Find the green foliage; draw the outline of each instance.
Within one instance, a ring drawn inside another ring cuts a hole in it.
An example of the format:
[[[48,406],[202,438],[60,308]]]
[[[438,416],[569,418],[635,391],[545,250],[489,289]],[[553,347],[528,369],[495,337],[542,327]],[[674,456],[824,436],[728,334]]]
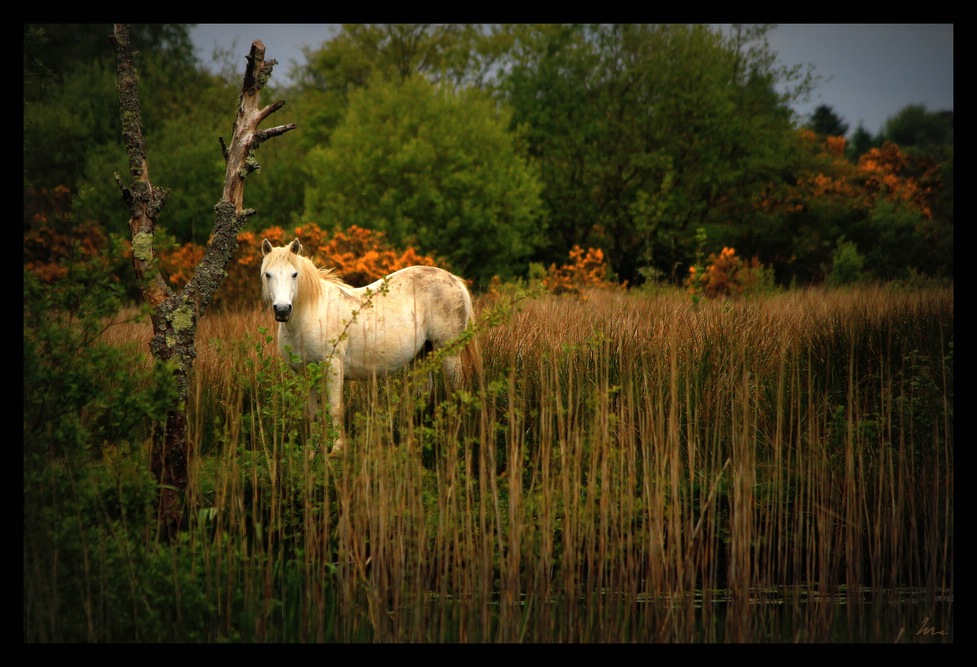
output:
[[[926,272],[932,269],[929,259],[933,257],[926,241],[917,231],[924,220],[918,211],[897,201],[879,199],[870,212],[867,220],[853,227],[850,233],[860,248],[864,248],[865,270],[881,280],[904,279],[912,269]]]
[[[473,47],[478,38],[479,28],[472,24],[345,24],[337,34],[318,49],[308,54],[307,63],[299,69],[297,78],[301,87],[327,90],[336,102],[347,96],[350,91],[366,86],[371,78],[378,77],[388,81],[403,80],[413,75],[421,75],[433,82],[448,81],[459,85],[466,79],[475,55]]]
[[[942,354],[912,349],[903,356],[897,375],[899,380],[905,384],[907,391],[900,393],[896,400],[901,414],[905,416],[905,421],[899,425],[904,435],[904,442],[910,443],[917,442],[940,429],[942,419],[952,426],[954,398],[954,345],[951,339]],[[917,457],[922,453],[917,450],[913,452]]]
[[[300,112],[303,131],[299,138],[304,150],[327,145],[333,130],[339,125],[346,113],[351,93],[366,87],[372,78],[388,81],[402,81],[415,74],[435,83],[446,82],[458,86],[470,84],[487,65],[478,65],[480,28],[472,24],[348,24],[316,50],[307,53],[307,63],[299,67],[295,77],[298,82],[299,104],[306,102],[307,114]]]
[[[811,116],[807,126],[817,134],[821,136],[844,136],[847,134],[848,126],[834,111],[830,106],[822,104],[817,106]]]
[[[763,47],[763,31],[737,31],[728,39],[702,25],[524,26],[504,27],[513,38],[512,65],[500,87],[514,109],[513,126],[525,126],[530,153],[542,164],[543,196],[553,234],[544,261],[553,262],[574,245],[604,248],[617,275],[636,285],[652,266],[661,274],[680,279],[679,267],[688,266],[695,249],[690,230],[712,221],[747,226],[751,199],[784,164],[789,151],[790,118],[785,96],[774,93],[774,83],[788,84],[791,74],[776,71]]]
[[[864,263],[864,258],[859,252],[854,242],[845,240],[842,236],[838,241],[832,260],[831,266],[827,273],[827,281],[829,285],[836,287],[857,282],[862,279],[862,270]]]
[[[217,137],[229,138],[234,115],[234,89],[214,78],[198,85],[195,103],[171,118],[161,119],[156,124],[143,120],[147,144],[150,148],[150,175],[155,186],[164,188],[169,192],[161,217],[161,226],[180,243],[194,242],[203,246],[211,235],[214,219],[214,206],[221,195],[225,172],[225,163]],[[77,183],[78,192],[75,207],[77,218],[103,220],[110,231],[128,236],[127,214],[113,175],[117,174],[128,185],[129,176],[125,149],[117,140],[88,151],[82,178]],[[114,122],[118,123],[117,97]],[[253,177],[256,182],[263,179],[263,174]]]
[[[841,234],[866,252],[866,270],[879,276],[901,275],[868,251],[877,232],[900,257],[920,248],[933,249],[909,269],[930,275],[951,276],[953,202],[952,113],[910,105],[891,118],[876,138],[859,126],[843,153],[851,163],[884,140],[897,142],[914,161],[910,171],[931,210],[908,235],[903,214],[871,210],[857,198],[819,194],[800,208],[763,206],[809,174],[837,175],[797,142],[790,102],[811,91],[817,82],[803,67],[781,67],[766,41],[770,26],[592,25],[348,24],[309,55],[295,86],[282,94],[268,87],[264,94],[287,100],[299,131],[263,146],[257,156],[264,169],[247,185],[252,231],[276,224],[291,227],[312,220],[330,228],[353,223],[369,229],[391,229],[390,241],[447,257],[458,271],[513,278],[531,261],[547,265],[562,261],[574,246],[602,248],[614,273],[633,287],[646,280],[682,283],[696,252],[694,229],[708,228],[713,253],[726,246],[773,269],[780,284],[819,282]],[[24,24],[24,177],[26,231],[28,204],[63,186],[69,191],[76,220],[115,234],[129,235],[114,173],[127,178],[126,155],[121,141],[110,24]],[[160,226],[179,243],[207,241],[224,169],[217,137],[229,135],[240,81],[240,55],[225,54],[226,72],[212,77],[194,59],[185,24],[131,25],[153,183],[169,191]],[[824,104],[810,121],[817,132],[839,133],[846,125]],[[416,76],[438,87],[439,94],[411,92]],[[355,97],[388,113],[350,112]],[[370,176],[369,199],[349,192]]]
[[[100,456],[102,442],[138,443],[146,434],[149,420],[162,418],[175,396],[175,389],[164,366],[143,374],[133,373],[132,368],[146,365],[147,350],[136,350],[133,345],[111,345],[102,340],[107,320],[118,312],[123,301],[121,289],[100,263],[77,263],[70,267],[66,278],[52,286],[41,283],[33,273],[24,270],[24,428],[25,456],[39,463],[49,456],[69,456],[81,459]]]
[[[89,152],[97,147],[111,145],[120,150],[119,110],[114,68],[108,63],[97,60],[85,66],[77,66],[62,85],[52,88],[51,93],[41,99],[25,100],[24,129],[24,173],[25,187],[52,189],[61,184],[74,189],[82,171]]]
[[[698,304],[702,296],[707,277],[705,262],[705,250],[707,239],[707,233],[704,227],[699,227],[696,231],[695,238],[696,246],[694,263],[690,266],[688,284],[689,282],[689,290],[694,306]]]
[[[503,96],[513,108],[512,125],[525,127],[527,144],[531,155],[544,167],[541,171],[543,199],[549,213],[551,236],[546,252],[541,258],[544,264],[562,260],[573,245],[600,245],[589,242],[589,236],[597,223],[595,202],[586,192],[595,185],[591,170],[599,167],[593,163],[599,152],[604,157],[612,153],[602,139],[600,90],[591,90],[590,80],[599,76],[597,56],[586,40],[584,29],[578,26],[554,25],[534,26],[518,25],[499,28],[514,44],[511,56],[512,66],[500,83]]]
[[[123,302],[123,292],[100,261],[86,262],[81,252],[66,258],[67,278],[53,284],[41,283],[33,272],[24,271],[23,416],[25,641],[159,640],[163,619],[152,618],[152,604],[141,626],[131,627],[114,609],[135,609],[137,617],[148,605],[136,581],[144,551],[147,525],[151,527],[156,488],[149,472],[145,446],[152,421],[162,419],[177,396],[171,372],[161,365],[149,370],[146,350],[137,350],[134,343],[105,342],[109,319],[116,316]]]
[[[56,24],[52,23],[24,24],[24,65],[26,71],[45,74],[51,82],[56,82],[72,72],[73,68],[98,60],[111,64],[114,58],[108,37],[113,33],[113,24],[87,23]],[[132,41],[141,50],[161,53],[176,66],[185,70],[191,69],[195,63],[189,32],[191,25],[157,23],[153,24],[131,24],[129,28]],[[30,94],[45,92],[31,88]]]
[[[47,25],[34,28],[31,42],[25,45],[25,70],[38,71],[45,85],[25,90],[24,139],[24,170],[25,192],[64,186],[79,197],[74,207],[79,219],[98,221],[107,231],[128,234],[127,216],[113,173],[128,181],[127,157],[122,143],[114,54],[108,39],[113,26]],[[132,26],[131,34],[140,81],[141,106],[154,184],[171,190],[163,220],[180,242],[207,242],[213,222],[213,205],[219,197],[225,166],[217,136],[229,136],[237,91],[222,80],[198,70],[189,42],[187,26],[160,24],[156,26]]]
[[[169,192],[163,217],[164,227],[180,242],[193,242],[204,246],[209,239],[214,225],[214,206],[221,195],[224,182],[225,164],[217,137],[230,135],[229,128],[222,128],[228,122],[229,114],[208,114],[203,106],[195,113],[167,121],[147,138],[147,145],[154,147],[154,153],[160,157],[152,162],[152,182],[166,188]],[[124,173],[123,178],[129,179],[128,173]]]
[[[872,148],[881,148],[884,138],[880,135],[874,138],[860,123],[853,133],[850,141],[847,147],[846,155],[852,163],[857,163],[859,158],[866,153]]]
[[[274,225],[293,228],[308,221],[303,219],[304,195],[308,182],[306,151],[300,132],[289,132],[261,145],[256,155],[262,170],[249,178],[246,187],[246,199],[249,207],[257,211],[249,220],[247,229],[256,232]],[[298,107],[289,104],[287,108],[289,112],[288,122],[295,122],[298,128],[306,129],[301,116],[291,117]],[[222,180],[224,174],[223,165],[219,173]]]
[[[146,527],[151,526],[154,488],[147,465],[133,465],[133,461],[144,459],[136,449],[113,447],[103,461],[81,462],[70,459],[25,460],[24,491],[24,642],[85,642],[103,640],[134,640],[155,625],[151,622],[137,629],[128,623],[129,614],[118,614],[119,609],[134,609],[151,615],[134,584],[138,574],[147,572],[141,566]],[[142,637],[156,639],[155,634]]]
[[[36,187],[74,186],[88,149],[111,142],[121,146],[118,98],[115,76],[115,57],[108,37],[112,32],[112,24],[27,24],[25,28],[24,61],[25,77],[37,85],[25,86],[25,179]],[[172,24],[131,26],[131,35],[142,80],[144,122],[150,127],[168,117],[187,101],[180,95],[192,84],[195,88],[205,77],[196,71],[188,36],[188,27]],[[157,81],[166,81],[166,86],[156,86]]]
[[[920,152],[936,153],[953,144],[953,111],[930,112],[921,104],[912,104],[907,106],[885,121],[882,132],[886,140],[893,142],[904,148],[913,148]]]
[[[310,184],[306,191],[305,217],[326,227],[347,228],[352,225],[384,232],[392,244],[443,257],[455,271],[486,285],[493,275],[508,278],[537,245],[540,233],[539,189],[533,167],[519,155],[512,135],[506,131],[508,116],[498,113],[494,104],[475,91],[455,91],[445,84],[439,88],[415,76],[402,82],[374,81],[369,88],[351,94],[348,115],[332,135],[329,145],[309,152]]]

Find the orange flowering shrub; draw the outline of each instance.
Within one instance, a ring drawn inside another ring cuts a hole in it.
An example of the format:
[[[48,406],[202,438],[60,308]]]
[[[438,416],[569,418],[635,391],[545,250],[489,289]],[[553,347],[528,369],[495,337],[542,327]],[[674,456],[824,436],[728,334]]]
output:
[[[433,266],[437,263],[434,258],[422,255],[412,248],[400,251],[387,245],[384,234],[353,225],[346,232],[340,231],[327,241],[318,231],[312,223],[295,229],[306,250],[307,255],[320,257],[329,266],[334,267],[344,280],[355,286],[363,286],[401,268],[414,265],[422,265]]]
[[[188,243],[170,252],[162,251],[158,254],[160,269],[171,286],[182,287],[189,281],[195,268],[203,258],[204,252],[204,247],[192,243]]]
[[[261,243],[264,238],[279,247],[297,236],[302,242],[305,254],[323,266],[333,268],[350,284],[362,286],[394,271],[412,265],[436,265],[436,260],[413,249],[399,250],[388,245],[384,234],[355,226],[330,236],[312,222],[297,228],[291,234],[278,225],[256,233],[247,231],[239,233],[237,250],[226,268],[226,277],[214,297],[214,305],[235,306],[257,303],[261,299],[260,268],[262,258]],[[70,219],[70,198],[67,189],[59,189],[52,192],[32,193],[39,201],[29,227],[24,236],[24,267],[48,283],[66,278],[70,258],[94,259],[108,264],[108,238],[96,222],[76,224]],[[178,290],[187,284],[204,255],[204,247],[190,242],[176,248],[160,250],[157,257],[160,271],[172,288]],[[125,254],[131,256],[131,246]]]
[[[579,295],[582,288],[589,287],[605,287],[611,284],[606,280],[607,272],[603,251],[598,248],[589,248],[585,251],[576,245],[569,251],[570,263],[557,267],[555,263],[551,265],[543,279],[543,286],[552,293],[571,293]]]
[[[95,221],[76,223],[72,217],[70,192],[64,185],[52,189],[30,190],[25,198],[25,212],[29,218],[23,241],[24,268],[34,274],[43,282],[50,283],[64,279],[68,274],[70,262],[75,260],[96,261],[108,266],[110,262],[106,252],[110,240]]]
[[[686,284],[692,296],[705,296],[709,298],[728,297],[736,296],[753,289],[762,287],[765,281],[762,264],[755,258],[746,262],[737,256],[734,248],[724,247],[719,255],[711,253],[704,268],[697,265],[691,266]]]
[[[868,210],[880,199],[905,202],[928,219],[932,217],[931,204],[938,181],[938,165],[932,160],[919,160],[916,164],[895,144],[887,143],[881,148],[872,148],[859,158],[857,165],[852,165],[845,157],[845,137],[827,137],[822,140],[809,130],[799,130],[802,140],[808,142],[811,150],[828,158],[824,171],[806,174],[799,177],[795,185],[777,192],[767,192],[756,202],[759,209],[787,213],[801,211],[815,200],[834,200],[847,207]],[[919,174],[914,176],[914,168]]]
[[[70,259],[79,259],[85,261],[96,261],[108,267],[109,259],[105,253],[109,241],[98,224],[90,221],[76,225],[69,232],[63,232],[52,226],[44,224],[32,228],[24,235],[24,268],[32,272],[43,282],[50,283],[63,279],[68,275]]]
[[[828,154],[836,158],[844,158],[847,146],[847,142],[844,136],[829,136],[825,138],[825,149]]]
[[[920,212],[927,220],[932,218],[931,202],[934,194],[932,185],[936,180],[935,172],[938,167],[934,161],[929,164],[920,179],[913,178],[910,174],[911,170],[910,159],[896,144],[887,143],[881,148],[872,148],[860,157],[857,166],[859,171],[865,176],[866,187],[874,196],[886,196],[891,199],[904,201]]]
[[[388,246],[384,234],[355,226],[330,236],[313,222],[295,228],[294,233],[288,233],[280,226],[271,227],[259,232],[241,232],[238,236],[238,247],[233,259],[226,267],[227,275],[214,299],[214,303],[226,306],[244,305],[261,301],[261,286],[259,276],[262,258],[261,243],[266,238],[275,246],[283,245],[297,237],[303,245],[303,254],[315,260],[323,267],[335,269],[344,280],[355,286],[362,286],[401,268],[413,265],[436,265],[434,258],[420,254],[412,248],[401,251]],[[186,284],[203,255],[204,249],[193,244],[186,244],[174,251],[160,254],[161,268],[173,287],[178,289]]]

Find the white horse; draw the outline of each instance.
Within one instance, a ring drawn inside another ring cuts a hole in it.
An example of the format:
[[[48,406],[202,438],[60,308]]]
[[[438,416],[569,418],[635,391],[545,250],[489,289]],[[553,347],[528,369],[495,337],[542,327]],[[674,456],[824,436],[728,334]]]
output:
[[[308,363],[318,363],[324,367],[324,381],[332,424],[340,433],[331,450],[338,453],[344,443],[342,387],[344,379],[368,379],[396,371],[408,365],[426,349],[438,349],[455,341],[473,321],[472,297],[464,281],[446,270],[429,266],[413,266],[399,270],[364,287],[356,288],[345,283],[329,269],[321,269],[304,255],[298,238],[286,246],[276,248],[265,238],[262,244],[263,259],[261,269],[264,299],[271,303],[278,327],[278,348],[296,372],[302,372]],[[470,344],[444,357],[443,368],[449,389],[463,384],[462,354],[472,363],[477,362],[477,350]],[[315,418],[320,403],[315,382],[307,409],[311,418]]]

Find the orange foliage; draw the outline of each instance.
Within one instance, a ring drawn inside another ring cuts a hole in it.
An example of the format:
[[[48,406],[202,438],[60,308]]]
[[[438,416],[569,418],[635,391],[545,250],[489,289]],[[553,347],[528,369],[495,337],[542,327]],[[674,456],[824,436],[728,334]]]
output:
[[[707,266],[704,290],[707,296],[713,297],[720,296],[727,296],[739,293],[742,289],[736,280],[737,275],[742,265],[740,258],[736,256],[734,248],[724,247],[717,258],[714,253],[709,256],[710,262]]]
[[[298,227],[289,235],[281,226],[274,226],[257,233],[245,231],[237,234],[238,247],[226,269],[227,276],[214,297],[214,305],[237,306],[259,302],[262,295],[259,275],[262,256],[260,246],[264,237],[279,247],[297,236],[301,240],[305,254],[325,267],[335,268],[341,277],[354,286],[362,286],[401,268],[413,265],[436,265],[435,258],[421,254],[412,248],[402,250],[390,247],[383,233],[354,226],[330,236],[312,222]],[[96,259],[108,264],[108,238],[96,222],[77,224],[70,217],[70,192],[64,187],[50,191],[30,191],[25,198],[31,223],[24,236],[24,267],[49,283],[66,277],[70,258]],[[204,255],[205,248],[190,242],[174,249],[158,251],[158,268],[171,287],[178,290],[187,284]]]
[[[756,258],[745,262],[735,254],[735,248],[724,247],[718,257],[714,252],[710,254],[704,269],[694,265],[689,268],[689,277],[686,283],[692,296],[703,295],[709,298],[728,297],[736,296],[756,286],[762,281],[762,266]]]
[[[908,174],[910,167],[910,160],[899,148],[896,144],[887,143],[881,148],[872,148],[859,158],[858,169],[866,175],[866,187],[877,196],[887,195],[891,199],[902,200],[921,212],[928,220],[933,216],[929,203],[933,194],[933,187],[922,187],[919,182]],[[924,179],[931,182],[933,179]]]
[[[194,270],[204,256],[204,247],[194,244],[188,243],[171,252],[160,252],[160,268],[162,272],[172,286],[183,287],[191,278]]]
[[[276,247],[298,237],[303,245],[303,253],[324,267],[335,268],[340,276],[354,286],[362,286],[401,268],[413,265],[436,265],[435,258],[422,255],[412,248],[402,251],[394,249],[387,244],[384,234],[355,226],[344,232],[340,231],[330,237],[313,222],[297,227],[291,235],[279,226],[270,227],[260,232],[242,232],[238,234],[238,248],[232,261],[226,267],[227,275],[214,299],[214,303],[226,306],[239,306],[260,301],[261,291],[259,276],[262,258],[261,243],[266,237]],[[203,255],[204,249],[193,244],[186,244],[172,252],[161,253],[160,266],[174,288],[178,289],[186,284]]]
[[[437,263],[434,258],[422,255],[412,248],[400,251],[387,245],[384,234],[353,225],[346,232],[340,231],[327,241],[314,223],[296,228],[296,234],[306,248],[306,252],[326,259],[347,282],[356,286],[365,285],[401,268],[414,265],[424,265],[433,266]]]
[[[828,136],[825,140],[825,146],[826,152],[836,158],[844,158],[847,143],[844,136]]]
[[[70,260],[98,261],[107,266],[109,261],[105,251],[108,245],[108,238],[98,224],[93,221],[75,223],[71,216],[71,198],[69,190],[62,185],[52,189],[31,190],[27,193],[26,206],[30,219],[29,227],[24,236],[24,268],[32,272],[44,282],[50,283],[66,278]]]
[[[611,284],[605,280],[607,272],[603,251],[598,248],[589,248],[585,251],[576,244],[570,251],[569,255],[571,262],[558,268],[555,263],[550,266],[543,282],[546,289],[554,293],[573,293],[579,295],[582,288],[589,287],[605,287]]]
[[[912,164],[912,160],[895,144],[887,143],[881,148],[873,148],[860,157],[857,165],[850,164],[844,157],[845,137],[828,137],[820,141],[812,131],[799,130],[799,135],[812,149],[828,159],[825,171],[800,176],[795,185],[776,192],[766,192],[756,205],[764,210],[788,213],[801,211],[814,199],[836,199],[846,206],[870,210],[880,198],[905,202],[929,219],[932,215],[931,204],[935,188],[931,184],[938,183],[935,164]],[[918,179],[911,174],[914,166],[925,168]]]

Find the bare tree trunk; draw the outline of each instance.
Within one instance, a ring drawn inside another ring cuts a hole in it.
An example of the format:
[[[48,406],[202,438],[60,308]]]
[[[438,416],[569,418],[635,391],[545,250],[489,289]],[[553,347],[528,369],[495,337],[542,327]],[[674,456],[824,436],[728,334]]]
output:
[[[128,155],[130,183],[126,188],[117,174],[116,179],[130,213],[129,225],[132,237],[132,262],[145,300],[155,308],[152,316],[153,332],[150,347],[154,362],[170,365],[177,382],[178,395],[165,420],[153,425],[150,465],[160,488],[158,518],[171,533],[180,529],[183,513],[183,497],[188,481],[188,465],[193,453],[188,433],[187,402],[189,391],[188,380],[196,354],[195,337],[198,318],[202,316],[225,275],[225,268],[237,246],[237,234],[254,211],[243,209],[244,179],[259,167],[253,154],[262,141],[294,129],[294,123],[259,131],[258,124],[285,104],[283,100],[259,109],[259,94],[278,61],[264,61],[264,44],[257,40],[252,43],[230,145],[220,142],[226,165],[223,193],[215,208],[214,228],[204,256],[190,280],[180,292],[174,293],[159,273],[154,243],[156,223],[168,192],[151,184],[141,121],[141,110],[128,28],[125,24],[116,24],[111,39],[116,52],[118,89],[124,139]]]

